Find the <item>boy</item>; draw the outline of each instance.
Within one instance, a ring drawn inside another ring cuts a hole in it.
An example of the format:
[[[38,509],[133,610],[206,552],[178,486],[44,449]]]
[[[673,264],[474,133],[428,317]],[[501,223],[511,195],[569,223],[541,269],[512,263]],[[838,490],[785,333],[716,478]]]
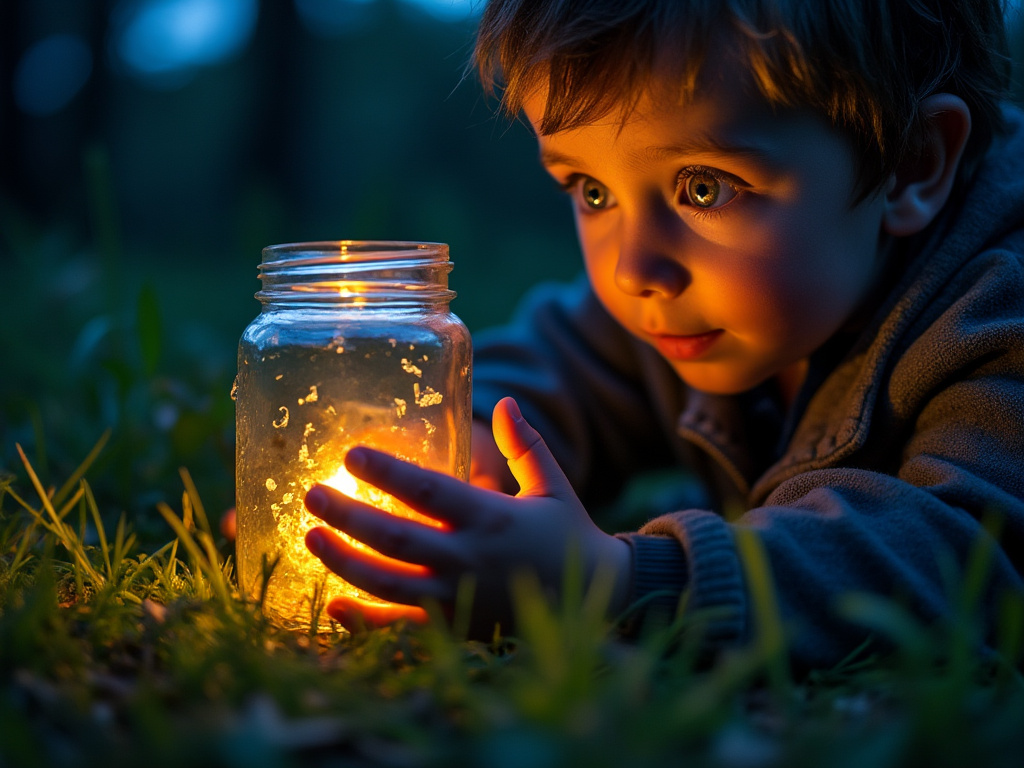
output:
[[[491,0],[481,21],[475,57],[487,87],[501,71],[504,107],[526,115],[537,136],[543,165],[572,198],[588,281],[534,295],[509,328],[477,339],[472,485],[361,448],[349,452],[348,469],[447,524],[443,531],[396,519],[319,485],[308,492],[305,505],[330,525],[309,532],[308,547],[341,577],[397,605],[373,606],[338,597],[328,611],[346,626],[422,618],[424,600],[452,607],[460,577],[476,583],[472,620],[478,634],[513,630],[508,579],[526,569],[557,596],[569,548],[575,547],[586,579],[603,570],[611,576],[611,617],[640,602],[647,617],[707,609],[710,648],[738,643],[751,631],[750,598],[736,544],[740,530],[756,535],[765,549],[795,658],[808,665],[833,664],[865,637],[835,611],[834,597],[856,590],[901,598],[927,620],[949,611],[945,562],[963,566],[989,515],[1002,521],[983,605],[992,610],[1005,591],[1022,589],[1024,538],[1024,118],[999,104],[1009,80],[1002,12],[997,0],[865,3],[848,0]],[[711,495],[704,507],[669,511],[631,534],[607,535],[592,522],[585,508],[609,503],[633,473],[674,464],[700,474]],[[334,527],[411,566],[383,565],[344,543]]]

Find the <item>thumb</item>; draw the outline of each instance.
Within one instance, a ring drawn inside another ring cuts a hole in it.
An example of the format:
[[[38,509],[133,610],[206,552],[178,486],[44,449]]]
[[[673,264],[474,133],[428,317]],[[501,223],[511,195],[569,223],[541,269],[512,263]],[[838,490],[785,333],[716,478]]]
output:
[[[520,487],[519,496],[543,496],[558,497],[575,494],[570,484],[540,434],[525,420],[515,400],[509,396],[496,403],[492,418],[492,427],[495,443],[508,462],[508,466]]]

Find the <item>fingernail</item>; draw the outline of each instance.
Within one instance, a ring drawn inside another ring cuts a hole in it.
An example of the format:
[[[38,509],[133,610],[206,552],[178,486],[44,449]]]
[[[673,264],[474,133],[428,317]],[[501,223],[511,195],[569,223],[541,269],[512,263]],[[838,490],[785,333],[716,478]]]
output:
[[[328,498],[326,492],[320,486],[316,485],[306,493],[304,502],[307,509],[312,513],[318,516],[322,516],[328,505]]]
[[[522,422],[524,418],[518,405],[514,399],[510,399],[509,406],[509,413],[515,423]]]
[[[312,529],[306,534],[305,541],[307,547],[313,555],[319,558],[324,550],[324,538],[322,533],[316,529]]]

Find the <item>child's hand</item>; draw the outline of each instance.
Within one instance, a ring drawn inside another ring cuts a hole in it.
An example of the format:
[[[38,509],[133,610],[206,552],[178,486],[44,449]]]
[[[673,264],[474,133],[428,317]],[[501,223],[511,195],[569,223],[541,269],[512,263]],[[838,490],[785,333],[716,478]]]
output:
[[[517,490],[516,482],[509,469],[506,461],[494,441],[490,427],[486,423],[474,419],[472,426],[472,455],[469,482],[476,486],[513,494]],[[228,541],[233,542],[236,537],[236,524],[237,516],[236,509],[232,507],[224,512],[219,522],[219,530]]]
[[[519,488],[510,470],[506,459],[497,446],[490,425],[480,420],[474,419],[472,425],[472,451],[469,481],[474,486],[501,491],[507,494],[515,494]]]
[[[571,545],[577,546],[587,583],[599,566],[610,569],[615,579],[610,610],[613,614],[625,607],[631,567],[629,545],[601,531],[589,517],[539,434],[523,419],[514,400],[506,398],[495,407],[493,423],[494,439],[521,489],[516,497],[477,487],[438,472],[427,470],[366,448],[355,448],[347,454],[346,466],[352,474],[383,489],[416,510],[445,524],[442,530],[388,514],[319,484],[306,494],[306,507],[326,522],[394,560],[388,562],[351,547],[328,526],[311,529],[305,540],[310,550],[343,579],[397,606],[374,606],[349,597],[336,597],[328,607],[329,614],[349,629],[382,625],[403,618],[421,622],[427,617],[420,605],[434,599],[450,615],[461,577],[470,576],[476,582],[470,630],[474,637],[490,638],[497,622],[505,633],[512,630],[511,578],[519,571],[532,570],[547,593],[558,596],[563,582],[565,561]]]

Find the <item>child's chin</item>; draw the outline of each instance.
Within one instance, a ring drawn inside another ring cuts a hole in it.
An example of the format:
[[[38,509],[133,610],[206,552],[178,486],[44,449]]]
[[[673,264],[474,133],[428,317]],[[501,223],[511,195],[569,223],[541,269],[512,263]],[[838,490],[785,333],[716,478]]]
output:
[[[694,389],[710,394],[721,395],[735,395],[752,389],[770,378],[771,374],[760,376],[732,370],[721,364],[711,363],[689,363],[669,362],[677,374],[686,384]]]

